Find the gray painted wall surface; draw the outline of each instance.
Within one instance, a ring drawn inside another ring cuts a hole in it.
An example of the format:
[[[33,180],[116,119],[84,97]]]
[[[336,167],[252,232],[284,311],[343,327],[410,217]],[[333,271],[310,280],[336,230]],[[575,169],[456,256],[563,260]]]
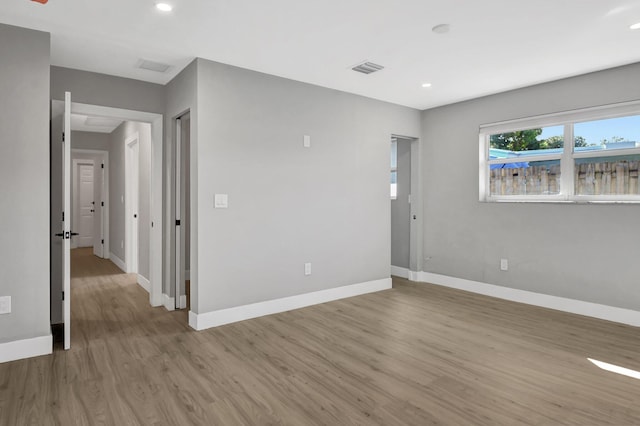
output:
[[[197,166],[197,237],[197,262],[197,305],[191,309],[200,313],[389,277],[390,252],[389,163],[389,142],[392,134],[418,135],[420,130],[420,112],[412,109],[204,60],[197,59],[197,144],[192,133],[192,150],[196,148]],[[229,209],[213,209],[214,193],[229,194]],[[311,135],[312,145],[310,149],[303,148],[303,135]],[[312,262],[312,276],[304,276],[304,262]]]
[[[102,133],[79,131],[73,131],[71,139],[72,149],[88,149],[108,151],[109,147],[109,142],[110,134]]]
[[[126,244],[122,247],[121,242],[125,241],[125,204],[122,200],[125,196],[125,160],[126,140],[138,132],[139,140],[139,204],[138,221],[139,235],[138,250],[139,254],[138,265],[138,273],[149,280],[149,243],[150,219],[150,161],[151,129],[150,124],[126,121],[110,134],[109,150],[110,172],[109,176],[110,204],[109,212],[110,216],[110,226],[109,230],[111,250],[117,257],[126,262]]]
[[[149,112],[162,114],[164,109],[164,86],[157,84],[96,73],[60,67],[51,66],[51,99],[64,100],[64,91],[70,91],[72,96],[72,102]]]
[[[0,249],[0,296],[12,296],[12,313],[0,315],[0,343],[29,338],[50,335],[49,307],[50,303],[50,277],[49,158],[49,91],[50,39],[49,34],[41,32],[0,24],[0,125],[2,132],[2,154],[0,158],[0,191],[2,198],[0,205],[0,234],[4,243]]]
[[[391,265],[408,269],[410,265],[410,222],[411,206],[408,199],[411,192],[411,141],[398,139],[397,146],[397,196],[395,200],[391,200]]]
[[[536,86],[426,111],[422,113],[423,171],[425,225],[424,238],[424,256],[432,258],[423,265],[425,271],[542,293],[625,308],[640,310],[640,293],[638,289],[639,263],[640,205],[599,205],[504,203],[482,203],[478,201],[478,131],[481,124],[561,111],[640,99],[640,64],[627,66]],[[500,258],[509,258],[509,272],[499,271]]]
[[[197,61],[194,60],[166,86],[165,133],[164,157],[165,161],[165,178],[163,182],[163,192],[166,196],[164,208],[166,220],[164,224],[165,234],[171,238],[166,241],[171,241],[175,236],[175,202],[169,189],[174,187],[175,181],[173,174],[175,166],[174,144],[175,136],[175,119],[188,111],[191,111],[189,128],[190,146],[190,197],[191,205],[189,223],[192,237],[190,241],[191,293],[191,301],[197,300],[198,291],[197,286],[197,249],[196,245],[198,240],[197,229],[197,182],[193,180],[197,169],[198,159],[196,154],[197,144],[197,124],[198,120],[196,100],[197,90]],[[175,277],[175,247],[163,244],[164,274],[163,293],[174,298],[175,288],[170,284],[171,277]],[[195,311],[195,304],[191,303],[191,309]]]

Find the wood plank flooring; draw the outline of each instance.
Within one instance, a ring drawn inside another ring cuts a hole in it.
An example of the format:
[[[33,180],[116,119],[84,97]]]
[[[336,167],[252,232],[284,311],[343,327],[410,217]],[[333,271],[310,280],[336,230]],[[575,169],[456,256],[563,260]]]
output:
[[[559,425],[640,425],[640,380],[601,370],[587,361],[588,357],[640,371],[640,329],[394,278],[394,289],[197,332],[188,328],[186,311],[169,312],[148,306],[148,294],[135,283],[135,276],[124,274],[108,261],[95,258],[86,250],[73,250],[72,350],[56,350],[53,355],[0,364],[0,425],[352,425]]]

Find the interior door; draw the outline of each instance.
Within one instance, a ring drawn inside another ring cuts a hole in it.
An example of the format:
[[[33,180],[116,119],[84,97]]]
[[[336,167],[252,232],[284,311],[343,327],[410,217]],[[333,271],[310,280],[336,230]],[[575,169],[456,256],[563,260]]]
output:
[[[79,234],[78,239],[78,247],[88,247],[93,246],[94,213],[95,209],[94,190],[94,163],[89,164],[78,164],[77,174],[78,178],[78,201],[79,219],[77,222],[79,227],[77,230]]]
[[[94,236],[93,245],[93,252],[96,257],[104,258],[104,205],[105,181],[104,157],[99,166],[94,169],[98,172],[94,176],[98,184],[97,186],[98,190],[94,192],[94,197],[96,200],[94,207],[95,212],[94,221],[94,227],[93,232]]]
[[[62,163],[63,172],[62,203],[63,207],[62,236],[62,261],[63,283],[63,302],[64,342],[64,350],[70,349],[71,333],[70,305],[71,301],[70,280],[70,259],[71,225],[71,96],[70,92],[65,92],[65,103],[63,119],[63,150]]]

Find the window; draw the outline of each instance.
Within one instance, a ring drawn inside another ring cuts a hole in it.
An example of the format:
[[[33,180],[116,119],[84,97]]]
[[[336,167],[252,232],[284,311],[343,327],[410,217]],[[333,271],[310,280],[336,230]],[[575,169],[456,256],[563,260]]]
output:
[[[390,160],[391,158],[390,181],[390,196],[393,201],[397,198],[397,142],[394,138],[391,143]]]
[[[480,199],[484,201],[509,201],[640,202],[640,189],[638,183],[638,171],[640,163],[640,102],[635,102],[568,112],[482,126],[480,132],[481,151],[480,184]]]

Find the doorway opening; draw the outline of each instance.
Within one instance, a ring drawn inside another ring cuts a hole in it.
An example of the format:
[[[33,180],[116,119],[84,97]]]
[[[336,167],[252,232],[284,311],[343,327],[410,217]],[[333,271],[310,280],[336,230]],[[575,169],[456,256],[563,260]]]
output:
[[[75,103],[71,103],[71,94],[65,93],[65,102],[52,101],[51,137],[51,227],[52,231],[51,252],[51,324],[64,324],[64,348],[69,349],[71,332],[70,249],[75,246],[86,254],[109,259],[123,271],[136,273],[138,283],[147,290],[150,304],[156,306],[162,305],[162,236],[163,210],[162,115],[158,114]],[[62,234],[57,232],[62,223]]]
[[[71,249],[87,247],[91,247],[94,255],[100,258],[105,258],[109,252],[109,218],[107,206],[109,205],[109,164],[108,160],[109,152],[101,149],[85,149],[71,148],[71,155],[72,168],[71,173],[71,209],[72,227],[79,235],[71,238]],[[87,138],[100,139],[98,135],[83,134],[72,130],[72,134],[80,135],[80,139]]]
[[[397,135],[392,135],[391,139],[390,150],[391,167],[390,172],[391,246],[391,274],[400,277],[415,280],[422,267],[420,259],[421,245],[421,210],[420,181],[419,142],[417,138]]]
[[[188,111],[174,119],[175,129],[174,143],[172,149],[172,165],[173,207],[172,212],[174,227],[173,231],[172,262],[172,276],[171,294],[165,299],[165,306],[169,309],[190,309],[191,281],[191,195],[191,183],[190,179],[191,171],[190,153],[191,149],[190,138],[190,127],[191,123],[190,114]]]

